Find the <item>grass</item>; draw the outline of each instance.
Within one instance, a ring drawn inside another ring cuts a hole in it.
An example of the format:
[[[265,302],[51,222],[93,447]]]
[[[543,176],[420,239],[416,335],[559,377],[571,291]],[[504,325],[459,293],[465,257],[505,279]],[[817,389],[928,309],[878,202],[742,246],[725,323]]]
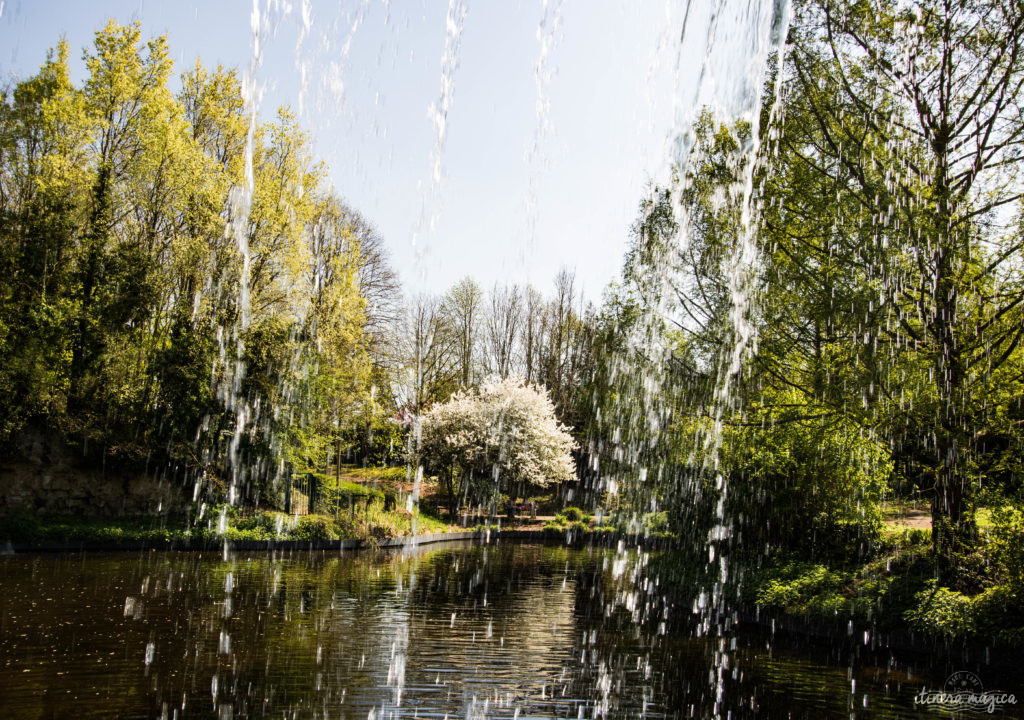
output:
[[[272,510],[249,512],[236,508],[212,507],[198,523],[189,523],[186,517],[96,518],[39,515],[23,510],[0,517],[0,542],[7,540],[19,543],[31,543],[44,541],[109,543],[144,542],[154,543],[199,541],[204,542],[228,541],[378,539],[412,535],[414,520],[417,534],[447,532],[452,528],[426,507],[414,515],[404,509],[384,510],[383,496],[372,495],[365,505],[361,503],[350,512],[346,510],[333,515],[317,514],[294,516]],[[222,508],[227,518],[223,533],[218,527]]]
[[[10,540],[16,542],[34,542],[44,540],[71,542],[105,542],[114,543],[134,541],[165,542],[188,539],[190,530],[183,517],[150,517],[105,519],[74,516],[38,516],[24,510],[19,510],[0,518],[0,540]]]

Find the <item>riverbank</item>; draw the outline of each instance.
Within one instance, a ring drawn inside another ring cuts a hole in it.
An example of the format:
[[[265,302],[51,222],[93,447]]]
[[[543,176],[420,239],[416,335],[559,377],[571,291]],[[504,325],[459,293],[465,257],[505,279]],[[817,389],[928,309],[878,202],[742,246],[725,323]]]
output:
[[[625,546],[663,549],[669,545],[666,539],[653,536],[625,534],[603,530],[585,530],[580,526],[542,526],[537,522],[524,521],[520,527],[510,527],[502,522],[466,528],[445,524],[433,517],[419,514],[416,534],[408,524],[404,534],[339,538],[334,517],[311,515],[289,518],[281,513],[264,513],[227,519],[221,529],[188,525],[179,518],[89,519],[39,516],[22,513],[0,518],[0,553],[150,551],[196,551],[230,549],[234,551],[346,551],[372,549],[403,548],[447,542],[493,542],[504,540],[613,547],[621,543]]]
[[[0,547],[7,541],[15,548],[70,547],[99,547],[115,549],[121,546],[166,548],[219,546],[225,542],[264,543],[271,541],[291,541],[298,542],[350,540],[378,542],[388,538],[463,530],[447,523],[430,511],[412,513],[402,508],[386,508],[381,498],[369,498],[337,514],[289,514],[273,510],[245,511],[226,505],[203,506],[195,518],[182,514],[172,514],[109,518],[40,514],[23,509],[0,516]]]
[[[953,588],[940,584],[934,557],[925,531],[889,533],[870,557],[855,562],[845,558],[822,558],[814,561],[780,556],[750,574],[743,596],[746,604],[807,623],[833,625],[841,618],[844,631],[862,633],[866,639],[876,633],[921,635],[946,643],[996,644],[1024,648],[1024,592],[1019,584],[1002,572],[989,546],[964,560],[958,583]]]

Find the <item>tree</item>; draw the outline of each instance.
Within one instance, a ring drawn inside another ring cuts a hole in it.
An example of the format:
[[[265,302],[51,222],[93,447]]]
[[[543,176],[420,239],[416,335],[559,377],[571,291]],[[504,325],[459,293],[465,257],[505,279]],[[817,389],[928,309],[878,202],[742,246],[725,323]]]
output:
[[[893,487],[906,479],[932,498],[933,545],[943,579],[949,581],[975,543],[974,498],[978,488],[1015,488],[1016,449],[1024,447],[1021,364],[1024,312],[1020,219],[1024,84],[1021,5],[985,1],[976,3],[807,0],[797,4],[785,63],[771,72],[765,112],[785,117],[783,124],[762,122],[764,155],[754,167],[754,202],[762,213],[759,290],[751,318],[760,330],[756,350],[728,398],[715,397],[717,361],[729,348],[729,276],[724,272],[741,220],[733,197],[744,164],[745,127],[720,127],[708,116],[697,125],[695,150],[677,184],[653,194],[642,215],[641,233],[631,251],[628,296],[669,323],[657,333],[670,349],[656,384],[688,386],[693,392],[667,409],[697,416],[693,433],[721,450],[713,459],[724,472],[765,480],[770,495],[790,492],[774,478],[788,477],[823,496],[855,503],[877,492],[880,467]],[[849,448],[849,467],[857,467],[857,456],[873,458],[854,478],[805,451],[814,447]],[[780,473],[793,453],[807,456],[814,474]],[[759,449],[778,447],[779,452],[749,452],[729,439],[747,435]],[[819,504],[833,518],[851,517],[846,508],[831,501]],[[781,81],[781,107],[770,108],[775,78]],[[695,466],[708,454],[696,443],[688,462]],[[721,425],[718,432],[700,429],[703,421]],[[754,482],[750,497],[766,498]],[[700,420],[710,407],[720,416]]]
[[[971,4],[926,0],[909,5],[863,0],[851,4],[819,0],[798,5],[788,73],[787,129],[782,139],[785,172],[816,194],[802,198],[783,191],[783,213],[774,218],[775,238],[783,239],[791,263],[840,269],[838,292],[859,295],[847,306],[835,302],[841,321],[822,325],[822,336],[859,335],[854,375],[870,417],[888,436],[903,470],[932,494],[933,543],[946,575],[973,543],[972,489],[987,472],[983,438],[1014,433],[1015,415],[993,391],[1020,382],[1019,372],[1010,370],[1024,336],[1024,287],[1019,278],[1022,245],[1018,228],[1006,225],[1004,209],[1019,205],[1022,195],[1019,169],[1024,137],[1024,34],[1024,13],[1019,4],[985,0]]]
[[[408,302],[400,335],[402,346],[403,370],[399,393],[405,405],[418,414],[432,402],[446,400],[457,387],[461,376],[456,353],[455,340],[440,301],[435,296],[417,295]]]
[[[490,294],[490,307],[485,323],[485,344],[489,370],[499,377],[509,377],[513,372],[516,359],[516,342],[519,336],[523,318],[522,297],[519,287],[515,285],[500,286],[496,284]]]
[[[454,351],[458,368],[461,387],[468,387],[474,383],[476,367],[479,363],[478,352],[479,328],[481,320],[484,293],[471,278],[467,277],[454,285],[445,296],[442,302],[442,309],[452,338]]]
[[[245,474],[249,499],[267,494],[286,462],[321,467],[342,431],[377,412],[369,356],[393,310],[393,281],[374,231],[324,185],[324,168],[310,152],[309,139],[285,107],[273,121],[257,125],[252,141],[252,203],[236,202],[245,177],[248,118],[237,71],[196,65],[183,75],[177,98],[168,89],[172,66],[165,37],[143,42],[139,26],[110,23],[96,33],[93,47],[85,52],[86,80],[80,89],[71,84],[66,43],[52,51],[38,74],[3,92],[0,108],[0,402],[0,452],[14,452],[24,431],[55,433],[81,448],[84,462],[128,465],[204,483],[204,491],[220,496],[228,470]]]
[[[523,304],[525,317],[522,326],[520,343],[522,348],[523,357],[524,375],[527,382],[534,382],[538,379],[540,362],[539,358],[543,332],[543,310],[544,302],[541,293],[532,286],[527,286],[524,292]]]
[[[486,380],[479,388],[458,391],[448,402],[435,405],[422,416],[422,437],[419,458],[427,471],[437,474],[445,489],[449,505],[454,514],[459,495],[473,502],[491,501],[501,492],[513,495],[529,486],[544,487],[574,478],[575,468],[571,453],[576,446],[567,429],[557,421],[552,404],[546,392],[526,384],[522,378]]]

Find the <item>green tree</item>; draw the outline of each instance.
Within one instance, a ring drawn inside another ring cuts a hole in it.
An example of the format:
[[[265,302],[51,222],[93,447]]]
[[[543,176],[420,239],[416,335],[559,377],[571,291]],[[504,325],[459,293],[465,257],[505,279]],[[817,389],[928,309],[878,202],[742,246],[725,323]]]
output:
[[[974,532],[971,495],[990,462],[979,439],[1012,432],[1018,410],[1006,407],[1007,394],[1021,377],[1006,365],[1018,357],[1022,333],[1019,232],[1001,221],[1000,214],[1021,200],[1018,168],[1024,123],[1020,118],[1024,67],[1021,62],[1023,13],[1018,6],[988,1],[967,5],[929,0],[908,6],[866,1],[842,5],[826,1],[800,3],[793,31],[786,130],[782,142],[786,173],[803,178],[804,197],[787,192],[773,238],[811,269],[828,264],[839,270],[836,300],[832,326],[855,348],[853,371],[844,374],[861,396],[861,405],[887,435],[903,468],[931,492],[934,545],[947,571],[955,568],[958,554],[971,545]],[[857,296],[846,311],[844,293]]]

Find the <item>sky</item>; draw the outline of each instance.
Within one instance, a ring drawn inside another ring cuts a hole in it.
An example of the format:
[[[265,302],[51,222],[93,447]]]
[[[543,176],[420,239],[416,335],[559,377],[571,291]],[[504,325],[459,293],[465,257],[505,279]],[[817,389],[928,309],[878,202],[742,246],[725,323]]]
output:
[[[177,73],[195,64],[236,66],[254,78],[256,108],[261,119],[271,119],[279,106],[289,106],[310,133],[315,155],[326,162],[334,190],[378,228],[407,290],[439,293],[468,275],[485,288],[508,281],[528,283],[547,291],[561,267],[575,272],[578,287],[594,302],[619,272],[637,210],[649,184],[667,179],[671,144],[683,119],[692,115],[705,39],[699,29],[703,4],[669,0],[352,0],[274,0],[201,2],[140,0],[0,0],[0,78],[4,83],[32,75],[62,35],[70,43],[77,81],[85,77],[81,54],[108,19],[141,22],[144,37],[166,34]],[[430,109],[447,106],[443,143]],[[679,44],[684,16],[693,40]]]

